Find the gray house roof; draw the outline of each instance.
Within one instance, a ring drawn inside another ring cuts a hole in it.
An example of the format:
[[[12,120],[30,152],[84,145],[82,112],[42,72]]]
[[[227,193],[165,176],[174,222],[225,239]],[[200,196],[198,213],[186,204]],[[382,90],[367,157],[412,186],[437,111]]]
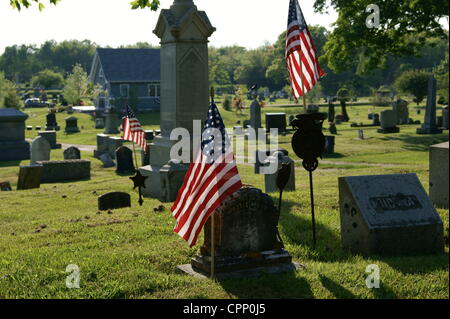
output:
[[[109,82],[147,82],[160,81],[160,49],[109,49],[99,48],[97,50],[97,54],[104,73],[105,78]]]

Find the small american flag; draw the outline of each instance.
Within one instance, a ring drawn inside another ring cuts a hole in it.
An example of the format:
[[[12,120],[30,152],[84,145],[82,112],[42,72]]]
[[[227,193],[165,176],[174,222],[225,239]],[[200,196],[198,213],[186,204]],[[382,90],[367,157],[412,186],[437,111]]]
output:
[[[290,0],[287,34],[286,41],[286,60],[291,83],[292,92],[295,98],[299,98],[308,92],[316,85],[318,80],[326,73],[319,67],[318,59],[311,35],[306,24],[303,14],[297,0]]]
[[[191,248],[195,245],[200,232],[207,220],[214,211],[221,203],[226,198],[242,187],[241,180],[237,168],[230,141],[226,133],[224,124],[216,105],[212,101],[208,113],[208,118],[205,122],[205,127],[202,136],[201,148],[198,149],[195,161],[191,163],[182,187],[179,191],[177,198],[171,209],[174,217],[177,221],[174,231],[187,241]]]
[[[123,119],[123,135],[122,139],[133,142],[139,145],[146,153],[147,147],[146,134],[131,108],[127,104],[126,109],[126,115]]]

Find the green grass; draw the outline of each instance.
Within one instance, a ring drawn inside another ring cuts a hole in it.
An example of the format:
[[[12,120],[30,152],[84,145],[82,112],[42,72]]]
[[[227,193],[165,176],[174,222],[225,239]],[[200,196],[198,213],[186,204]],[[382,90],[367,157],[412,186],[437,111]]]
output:
[[[318,244],[316,248],[312,248],[308,174],[299,167],[296,171],[296,191],[286,193],[280,221],[280,231],[287,248],[295,260],[307,267],[295,273],[236,280],[215,281],[195,279],[175,272],[176,265],[188,263],[197,252],[203,241],[201,237],[197,246],[190,249],[184,241],[172,232],[174,221],[169,211],[171,204],[164,204],[165,212],[153,213],[153,208],[160,204],[157,200],[146,199],[143,208],[137,205],[138,196],[127,177],[115,175],[114,168],[104,169],[98,160],[93,158],[91,152],[82,152],[82,158],[92,160],[92,176],[90,180],[71,183],[43,184],[39,190],[0,192],[0,298],[449,298],[448,255],[448,210],[437,209],[444,222],[446,241],[445,254],[440,255],[403,257],[355,256],[341,249],[337,179],[341,176],[404,173],[416,173],[428,192],[428,146],[448,139],[448,135],[419,136],[414,133],[416,125],[402,126],[399,134],[384,135],[376,133],[374,129],[365,129],[366,141],[357,140],[357,130],[344,123],[338,127],[336,156],[325,158],[314,175],[315,185]],[[133,207],[97,214],[97,196],[112,191],[131,192]],[[87,115],[76,114],[84,128],[81,133],[67,136],[58,132],[59,143],[95,144],[95,128]],[[27,164],[29,161],[0,163],[0,180],[9,180],[16,187],[19,164]],[[69,289],[65,288],[66,268],[70,264],[79,265],[81,272],[81,289]],[[366,266],[377,263],[381,272],[381,289],[369,289],[365,286]],[[253,174],[253,167],[245,164],[238,167],[244,183],[263,189],[263,176]],[[350,118],[367,123],[367,107],[350,108]],[[248,119],[223,110],[222,114],[228,127],[234,125],[237,119]],[[143,116],[147,126],[156,128],[157,113]],[[290,145],[291,134],[279,139],[294,158]],[[51,158],[55,160],[62,158],[62,150],[52,150]],[[58,122],[63,127],[63,115],[58,113]],[[279,110],[268,106],[264,112]],[[38,122],[37,117],[28,119],[27,124],[32,121]],[[277,194],[270,194],[276,200]]]

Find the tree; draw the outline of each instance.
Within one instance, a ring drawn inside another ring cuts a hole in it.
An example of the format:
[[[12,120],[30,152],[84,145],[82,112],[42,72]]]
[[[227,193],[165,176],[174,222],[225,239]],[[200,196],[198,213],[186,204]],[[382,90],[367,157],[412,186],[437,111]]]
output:
[[[39,9],[39,10],[43,10],[45,7],[43,1],[39,0],[10,0],[10,3],[12,7],[20,11],[22,7],[28,8],[29,7],[34,3],[38,5]],[[145,8],[150,8],[151,10],[156,11],[160,5],[160,1],[158,0],[135,0],[130,3],[132,7],[132,9]],[[49,3],[55,5],[61,1],[62,0],[48,0]]]
[[[80,104],[83,97],[87,97],[89,93],[88,76],[84,70],[81,65],[77,64],[73,67],[72,73],[67,77],[66,84],[63,90],[63,94],[65,99],[69,104],[78,105]]]
[[[447,34],[443,26],[438,22],[441,17],[448,17],[449,5],[447,0],[406,0],[402,1],[380,0],[375,2],[379,8],[379,25],[371,28],[366,25],[366,21],[371,18],[370,14],[378,14],[372,11],[366,12],[366,8],[374,2],[370,0],[315,0],[314,8],[318,12],[325,12],[329,7],[333,7],[338,13],[338,18],[330,35],[322,59],[332,70],[337,71],[348,69],[357,64],[362,74],[384,64],[389,55],[396,56],[417,55],[426,42],[426,38],[437,37],[447,39]]]
[[[400,91],[406,93],[412,94],[415,98],[415,102],[419,105],[424,99],[427,95],[428,83],[429,79],[434,75],[429,72],[421,70],[409,70],[402,73],[395,83],[396,88]]]
[[[50,88],[51,87],[57,87],[62,85],[64,81],[64,77],[61,74],[48,69],[45,69],[45,70],[38,72],[37,75],[33,76],[31,80],[31,83],[33,87],[42,87],[46,89]]]
[[[0,73],[0,107],[13,108],[19,109],[22,105],[20,98],[17,93],[15,85],[12,82],[5,79],[3,73]]]

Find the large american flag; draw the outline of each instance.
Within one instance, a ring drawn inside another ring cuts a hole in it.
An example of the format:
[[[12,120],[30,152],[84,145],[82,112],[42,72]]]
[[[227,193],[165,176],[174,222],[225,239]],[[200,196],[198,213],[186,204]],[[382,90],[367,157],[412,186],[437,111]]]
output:
[[[126,109],[126,115],[123,119],[123,135],[122,139],[124,140],[133,142],[137,144],[146,152],[147,150],[147,145],[146,134],[131,108],[127,104]]]
[[[198,149],[195,160],[191,163],[182,187],[179,191],[177,198],[171,209],[173,215],[177,222],[174,231],[187,241],[191,248],[195,245],[200,232],[207,220],[214,211],[221,203],[225,199],[236,191],[240,189],[242,185],[232,150],[231,144],[217,106],[212,102],[208,111],[208,115],[202,135],[201,148]]]
[[[290,0],[286,41],[286,59],[291,85],[293,95],[297,98],[301,97],[313,88],[321,77],[325,74],[319,65],[316,50],[314,46],[312,38],[297,0]]]

